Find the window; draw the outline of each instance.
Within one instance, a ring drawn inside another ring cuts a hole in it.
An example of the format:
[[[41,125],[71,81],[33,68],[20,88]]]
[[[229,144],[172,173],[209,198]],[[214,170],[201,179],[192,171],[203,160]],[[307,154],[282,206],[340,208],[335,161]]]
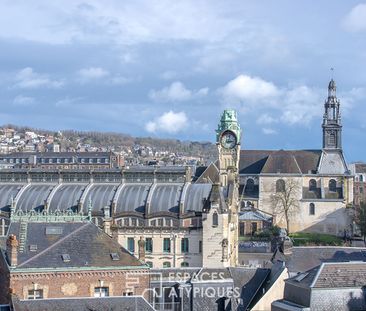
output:
[[[132,220],[132,226],[136,227],[137,221],[137,219],[135,218],[130,219]]]
[[[28,290],[28,299],[42,299],[43,297],[43,290],[41,289],[34,289],[32,290]]]
[[[181,267],[189,267],[189,263],[187,262],[182,262],[181,265]]]
[[[246,187],[246,191],[251,192],[254,190],[254,180],[250,178],[250,179],[247,180]]]
[[[107,287],[95,287],[94,292],[94,297],[105,297],[109,296],[109,288]]]
[[[125,218],[124,220],[124,224],[125,226],[129,226],[129,218]]]
[[[199,241],[199,253],[202,253],[202,241]]]
[[[161,227],[163,226],[163,219],[158,219],[158,226]]]
[[[311,215],[315,215],[315,204],[314,203],[310,203],[309,206],[309,214]]]
[[[276,192],[285,192],[285,181],[282,179],[280,179],[276,181]]]
[[[332,178],[329,182],[329,191],[334,192],[336,192],[336,181],[333,179]]]
[[[213,213],[212,220],[212,226],[218,226],[218,215],[216,211]]]
[[[181,241],[181,252],[184,253],[188,253],[189,251],[189,242],[188,238],[182,238]]]
[[[363,182],[363,175],[360,175],[359,180],[361,182]]]
[[[359,193],[363,194],[361,193],[363,193],[363,188],[361,187],[359,187]]]
[[[170,253],[171,251],[170,238],[164,238],[163,243],[163,252]]]
[[[251,229],[252,235],[257,231],[257,222],[252,222],[251,224],[251,228],[252,230]]]
[[[149,261],[147,261],[146,264],[151,268],[153,268],[153,263]]]
[[[315,191],[317,187],[317,184],[315,179],[311,179],[309,182],[309,191]]]
[[[334,146],[336,142],[336,138],[335,133],[331,133],[329,136],[329,144],[330,146]]]
[[[145,251],[151,253],[153,250],[153,243],[152,238],[146,238],[145,241]]]
[[[239,234],[240,236],[244,236],[245,234],[245,224],[244,222],[240,222],[239,225]]]
[[[171,263],[169,262],[163,262],[163,268],[170,268],[171,267]]]
[[[127,240],[127,247],[129,252],[134,253],[135,251],[135,247],[134,238],[130,238],[130,236]]]

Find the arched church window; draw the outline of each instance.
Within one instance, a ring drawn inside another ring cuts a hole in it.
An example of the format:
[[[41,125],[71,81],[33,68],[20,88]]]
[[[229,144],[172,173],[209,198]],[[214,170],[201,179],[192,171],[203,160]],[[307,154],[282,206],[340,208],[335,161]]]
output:
[[[311,179],[309,182],[309,191],[315,191],[317,187],[317,184],[315,179]]]
[[[218,215],[216,211],[215,211],[212,216],[212,226],[218,226]]]
[[[282,179],[280,179],[276,181],[276,192],[285,192],[285,181]]]
[[[246,189],[248,192],[252,192],[254,189],[254,180],[251,178],[250,177],[247,181],[246,185]]]
[[[311,215],[315,215],[315,204],[314,203],[310,203],[309,206],[309,214]]]
[[[332,178],[329,182],[329,191],[332,192],[336,192],[336,181],[333,179]]]

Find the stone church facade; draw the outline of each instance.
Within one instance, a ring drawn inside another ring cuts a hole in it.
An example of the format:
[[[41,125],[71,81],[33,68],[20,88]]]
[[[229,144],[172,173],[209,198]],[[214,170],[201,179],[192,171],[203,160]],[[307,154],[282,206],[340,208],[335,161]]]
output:
[[[342,129],[340,107],[340,103],[336,95],[336,84],[332,78],[328,86],[328,96],[324,105],[324,113],[322,126],[323,132],[323,148],[316,150],[242,150],[240,156],[239,172],[240,184],[240,196],[244,205],[249,205],[274,215],[275,223],[286,228],[286,220],[281,205],[277,206],[276,200],[278,193],[283,191],[295,200],[289,214],[290,232],[307,231],[343,235],[345,230],[352,230],[350,207],[353,201],[353,177],[347,166],[343,153],[342,144]],[[295,185],[294,190],[290,193],[287,189],[290,184]]]

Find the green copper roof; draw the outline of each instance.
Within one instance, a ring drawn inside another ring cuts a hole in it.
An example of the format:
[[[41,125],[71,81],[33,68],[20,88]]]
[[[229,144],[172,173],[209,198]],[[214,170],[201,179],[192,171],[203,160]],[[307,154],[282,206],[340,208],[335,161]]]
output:
[[[221,133],[222,133],[227,130],[232,130],[230,131],[234,132],[237,137],[238,142],[240,143],[241,137],[241,130],[240,125],[237,118],[237,113],[235,110],[231,109],[227,109],[223,111],[223,112],[220,119],[220,123],[218,124],[218,128],[216,131],[216,141],[218,142],[220,138]]]

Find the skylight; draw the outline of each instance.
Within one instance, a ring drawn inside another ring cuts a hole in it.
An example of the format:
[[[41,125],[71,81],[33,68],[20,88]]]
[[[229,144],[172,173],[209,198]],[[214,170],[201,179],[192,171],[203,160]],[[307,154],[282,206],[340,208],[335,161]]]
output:
[[[61,255],[63,262],[70,262],[71,258],[70,260],[70,255],[65,253],[66,254],[63,254]]]
[[[110,253],[110,255],[113,261],[118,261],[120,258],[118,254],[116,253]]]
[[[63,232],[63,228],[61,227],[48,226],[47,228],[46,226],[46,235],[61,235]]]

